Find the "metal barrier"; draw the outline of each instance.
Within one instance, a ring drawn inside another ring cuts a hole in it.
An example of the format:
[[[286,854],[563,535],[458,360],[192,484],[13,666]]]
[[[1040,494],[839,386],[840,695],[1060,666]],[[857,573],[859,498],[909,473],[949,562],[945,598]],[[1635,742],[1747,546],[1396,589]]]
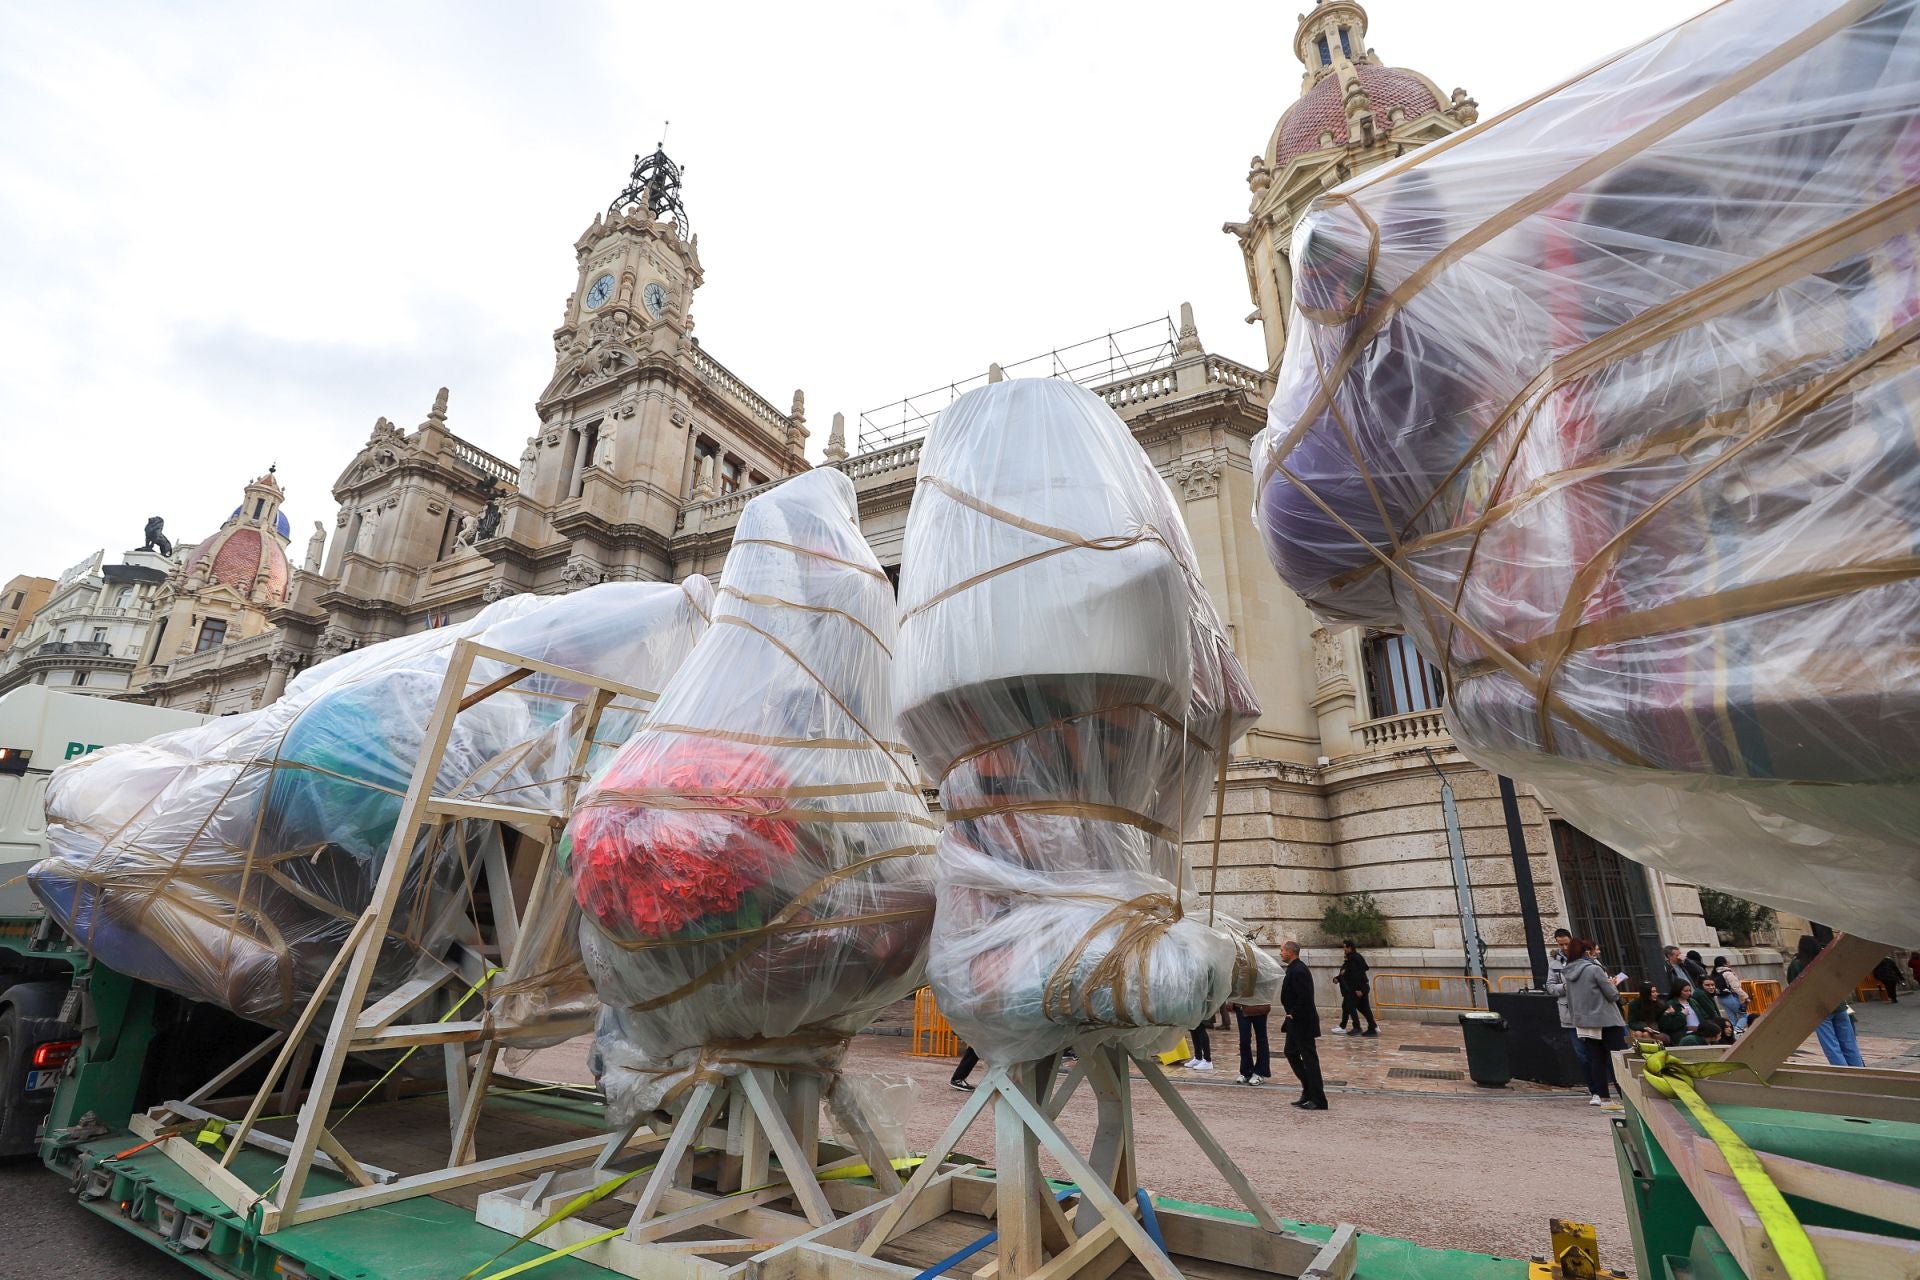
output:
[[[1509,974],[1498,977],[1495,989],[1503,993],[1510,991],[1522,990],[1531,987],[1533,980],[1531,974]]]
[[[915,993],[913,1026],[909,1054],[913,1056],[958,1057],[961,1052],[960,1040],[949,1023],[939,1011],[930,987],[922,987]]]
[[[1486,1008],[1487,979],[1475,975],[1377,972],[1372,975],[1372,1000],[1376,1009],[1429,1010],[1472,1010]]]
[[[1779,999],[1782,988],[1781,982],[1770,980],[1744,980],[1743,985],[1749,999],[1748,1016],[1758,1016]]]

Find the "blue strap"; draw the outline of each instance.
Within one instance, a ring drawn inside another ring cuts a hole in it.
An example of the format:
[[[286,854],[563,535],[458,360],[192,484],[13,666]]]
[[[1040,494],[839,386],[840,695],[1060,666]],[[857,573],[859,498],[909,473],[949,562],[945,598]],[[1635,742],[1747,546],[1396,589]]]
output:
[[[955,1253],[935,1263],[916,1275],[913,1280],[933,1280],[998,1240],[998,1231],[989,1233]],[[1070,1196],[1077,1193],[1077,1187],[1070,1186],[1056,1193],[1056,1201],[1063,1201]]]
[[[1160,1252],[1171,1260],[1149,1193],[1143,1188],[1136,1189],[1136,1202],[1140,1210],[1142,1226]]]

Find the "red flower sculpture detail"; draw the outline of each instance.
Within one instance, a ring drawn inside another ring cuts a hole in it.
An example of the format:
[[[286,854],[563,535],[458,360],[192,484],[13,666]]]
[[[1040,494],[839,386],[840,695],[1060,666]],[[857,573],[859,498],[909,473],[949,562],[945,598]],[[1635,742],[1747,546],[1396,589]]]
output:
[[[636,939],[664,939],[738,911],[797,847],[791,823],[766,816],[786,806],[783,798],[767,794],[785,787],[786,779],[762,754],[731,743],[646,741],[629,759],[618,760],[570,824],[573,881],[579,905],[613,935]],[[704,806],[697,809],[679,808],[680,802]]]

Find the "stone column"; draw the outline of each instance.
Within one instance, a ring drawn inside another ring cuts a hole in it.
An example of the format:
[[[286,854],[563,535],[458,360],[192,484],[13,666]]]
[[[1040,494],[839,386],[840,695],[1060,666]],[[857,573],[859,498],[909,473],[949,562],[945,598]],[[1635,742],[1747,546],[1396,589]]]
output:
[[[269,675],[262,694],[260,705],[268,705],[278,700],[284,693],[290,674],[292,663],[291,655],[275,649],[269,656]]]

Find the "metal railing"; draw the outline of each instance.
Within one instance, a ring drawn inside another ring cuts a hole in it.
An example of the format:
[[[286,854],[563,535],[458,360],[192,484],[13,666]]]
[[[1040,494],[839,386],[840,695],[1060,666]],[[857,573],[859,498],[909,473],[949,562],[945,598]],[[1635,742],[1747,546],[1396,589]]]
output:
[[[34,652],[35,657],[69,656],[76,657],[112,657],[112,648],[110,642],[88,640],[84,641],[50,641],[42,643]]]
[[[1373,973],[1372,978],[1372,1001],[1377,1009],[1426,1010],[1475,1010],[1486,1008],[1488,985],[1487,979],[1476,975],[1419,973]]]
[[[958,1057],[962,1051],[959,1038],[945,1018],[939,1011],[930,987],[922,987],[915,994],[913,1029],[908,1053],[912,1056]]]

